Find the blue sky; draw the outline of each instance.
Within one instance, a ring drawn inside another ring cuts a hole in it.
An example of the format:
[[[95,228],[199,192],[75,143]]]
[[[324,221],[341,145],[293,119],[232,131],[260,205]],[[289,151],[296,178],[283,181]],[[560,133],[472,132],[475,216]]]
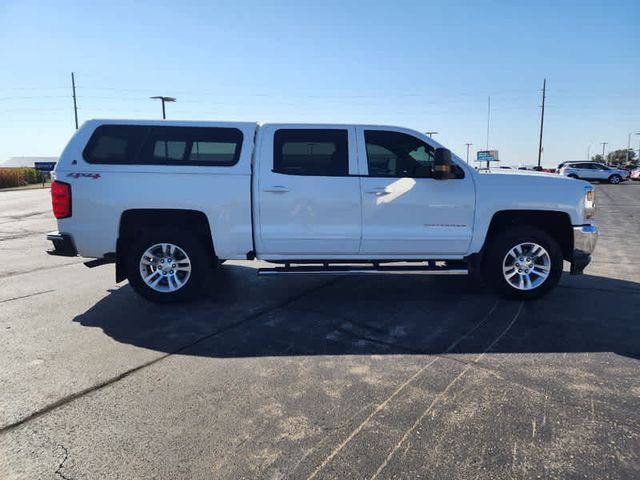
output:
[[[4,0],[0,1],[0,161],[15,155],[58,155],[74,129],[69,72],[76,72],[80,122],[89,118],[158,118],[161,106],[147,98],[152,95],[173,95],[179,102],[167,106],[168,118],[183,119],[358,123],[385,123],[441,132],[435,138],[463,157],[466,142],[473,142],[472,153],[486,146],[487,97],[491,95],[490,147],[498,149],[505,164],[532,164],[536,162],[542,80],[548,78],[543,164],[554,165],[564,160],[585,158],[590,144],[592,154],[601,150],[600,142],[608,141],[607,150],[626,147],[628,133],[640,131],[640,1],[543,0],[538,2],[509,0],[463,1],[235,0],[226,2],[190,0],[156,1],[113,0],[108,2]],[[634,136],[631,144],[637,149],[640,136]]]

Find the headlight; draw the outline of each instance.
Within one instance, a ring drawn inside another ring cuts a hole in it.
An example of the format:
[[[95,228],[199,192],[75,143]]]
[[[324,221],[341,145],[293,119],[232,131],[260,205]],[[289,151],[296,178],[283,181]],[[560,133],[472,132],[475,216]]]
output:
[[[590,219],[593,217],[595,209],[595,202],[594,191],[592,187],[585,187],[585,218]]]

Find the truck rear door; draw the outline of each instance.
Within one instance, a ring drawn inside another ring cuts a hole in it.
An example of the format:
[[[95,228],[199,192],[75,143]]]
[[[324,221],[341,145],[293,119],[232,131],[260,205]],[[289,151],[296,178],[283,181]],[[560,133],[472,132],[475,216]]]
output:
[[[257,138],[255,169],[253,183],[254,218],[256,249],[260,258],[276,259],[280,257],[315,258],[321,259],[329,256],[357,254],[360,246],[361,222],[360,180],[357,175],[357,163],[355,129],[348,126],[266,125],[261,127]]]

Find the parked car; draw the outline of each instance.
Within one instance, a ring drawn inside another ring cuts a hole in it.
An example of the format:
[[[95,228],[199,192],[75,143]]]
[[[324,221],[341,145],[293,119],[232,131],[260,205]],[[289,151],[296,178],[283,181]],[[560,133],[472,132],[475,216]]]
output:
[[[625,170],[615,168],[596,162],[566,162],[559,165],[558,172],[561,175],[573,178],[594,181],[592,180],[605,181],[611,184],[618,184],[629,179],[629,172]]]
[[[302,274],[478,274],[507,296],[525,299],[536,298],[555,287],[563,272],[563,259],[571,263],[571,274],[580,274],[589,262],[598,234],[592,222],[595,194],[590,184],[557,176],[510,171],[480,174],[426,134],[403,128],[386,126],[275,124],[160,121],[94,120],[86,122],[70,140],[56,165],[51,193],[58,230],[46,236],[54,244],[50,254],[94,258],[86,266],[115,262],[116,282],[128,279],[133,289],[148,299],[160,302],[189,300],[202,292],[211,268],[218,268],[223,260],[263,260],[276,265],[258,270],[261,275]]]
[[[630,179],[636,181],[640,181],[640,166],[638,166],[636,167],[631,169],[630,174]]]

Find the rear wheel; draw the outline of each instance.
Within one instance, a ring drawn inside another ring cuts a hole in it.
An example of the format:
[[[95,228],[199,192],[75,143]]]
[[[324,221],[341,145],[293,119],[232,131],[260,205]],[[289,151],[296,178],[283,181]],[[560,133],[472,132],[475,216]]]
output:
[[[622,180],[621,176],[616,174],[614,174],[610,176],[608,180],[610,184],[619,184]]]
[[[169,230],[153,230],[143,234],[132,242],[127,254],[126,265],[129,282],[136,292],[148,300],[161,303],[189,301],[203,292],[205,287],[211,262],[201,241],[191,233]]]
[[[563,267],[563,257],[562,252],[557,242],[545,232],[531,227],[524,226],[501,232],[494,237],[485,259],[485,271],[488,279],[492,286],[507,297],[521,299],[531,299],[540,297],[557,285],[561,276]]]

